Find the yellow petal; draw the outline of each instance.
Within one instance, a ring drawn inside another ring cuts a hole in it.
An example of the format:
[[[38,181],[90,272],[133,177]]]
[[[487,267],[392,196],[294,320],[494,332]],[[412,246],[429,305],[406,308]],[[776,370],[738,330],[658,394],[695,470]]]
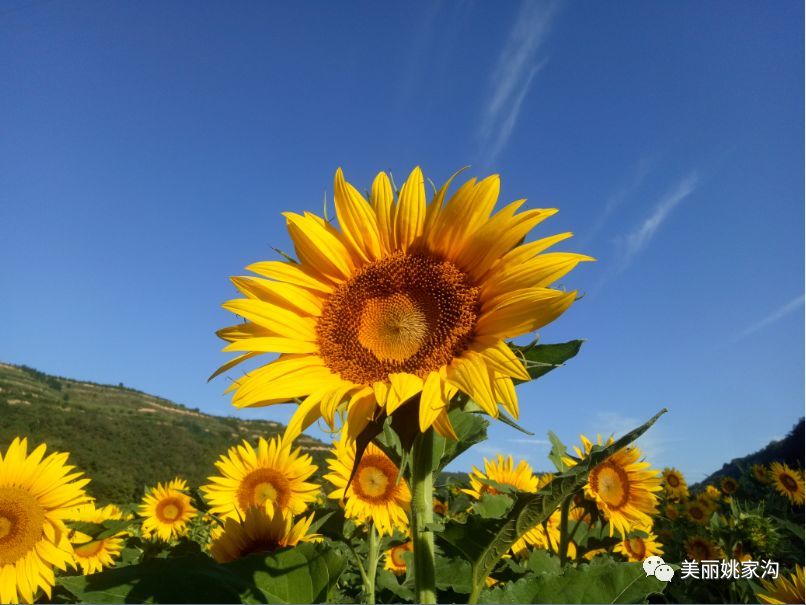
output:
[[[310,316],[319,317],[323,304],[323,298],[307,289],[299,286],[253,277],[243,277],[232,277],[231,281],[241,292],[250,298],[260,299],[271,303],[285,309],[294,310]]]
[[[508,292],[525,288],[540,287],[547,287],[568,273],[580,263],[594,261],[592,257],[584,255],[571,253],[546,253],[518,263],[502,263],[496,267],[495,275],[485,281],[482,287],[482,298],[493,299],[498,296],[505,296]]]
[[[348,406],[348,411],[346,425],[343,429],[343,434],[347,436],[348,441],[354,441],[367,425],[371,422],[379,408],[376,401],[374,392],[371,387],[366,387],[353,394]]]
[[[253,299],[235,299],[225,302],[221,307],[243,317],[271,331],[276,335],[308,341],[316,341],[316,320],[309,317],[303,317],[296,313],[265,301]]]
[[[338,220],[346,239],[363,259],[367,261],[379,258],[381,254],[381,248],[378,224],[375,214],[365,199],[352,185],[345,181],[341,168],[336,171],[334,182],[334,195],[335,207]]]
[[[236,341],[223,348],[224,352],[246,351],[254,353],[285,353],[289,354],[294,353],[298,354],[319,352],[317,343],[309,341],[298,340],[294,338],[280,337],[260,337]]]
[[[455,359],[448,368],[447,378],[450,383],[465,393],[492,417],[498,417],[498,409],[491,383],[488,369],[474,352],[466,352],[462,358]]]
[[[487,365],[502,374],[508,376],[522,380],[529,380],[530,377],[523,363],[506,343],[502,341],[498,341],[495,345],[480,350],[479,353],[483,358]]]
[[[373,181],[371,194],[372,198],[372,204],[376,215],[379,231],[379,235],[384,252],[389,254],[394,248],[394,222],[393,218],[394,206],[394,196],[389,178],[384,172],[380,172]]]
[[[307,214],[303,216],[288,212],[283,214],[286,218],[289,233],[294,243],[297,256],[308,271],[339,281],[349,278],[353,271],[354,261],[350,253],[341,240],[338,233],[330,226],[322,223],[320,218]]]
[[[456,441],[458,438],[448,416],[447,409],[443,409],[439,416],[435,419],[433,426],[436,432],[446,439],[450,439]]]
[[[518,401],[513,382],[509,377],[498,374],[494,374],[492,381],[494,394],[497,402],[502,404],[504,408],[513,418],[518,419],[519,413]]]
[[[331,283],[319,279],[304,269],[301,265],[284,261],[261,261],[247,266],[246,269],[255,273],[274,280],[299,286],[312,290],[325,293],[329,293],[333,291],[333,287]]]
[[[423,174],[418,166],[412,172],[400,191],[400,196],[394,214],[396,248],[405,251],[422,232],[425,219],[426,209],[425,184]]]
[[[221,366],[208,378],[209,382],[221,374],[236,366],[242,362],[247,360],[260,354],[259,352],[248,352],[237,356]]]
[[[426,378],[424,383],[419,406],[419,423],[421,432],[425,432],[434,422],[441,412],[446,409],[450,401],[450,396],[447,396],[447,386],[441,378],[438,372],[431,372]]]
[[[495,206],[500,188],[500,180],[498,175],[491,175],[477,184],[473,178],[460,188],[442,210],[436,222],[437,240],[431,242],[444,257],[453,260],[457,259],[464,248],[466,241],[472,242],[472,238],[477,230],[484,224]]]
[[[477,323],[476,332],[479,337],[492,336],[503,340],[530,333],[548,324],[561,315],[572,304],[576,297],[576,291],[565,293],[560,291],[543,288],[528,288],[510,293],[501,303],[482,314]]]
[[[386,410],[387,414],[391,414],[403,403],[421,391],[423,387],[423,380],[415,375],[407,373],[393,373],[388,376],[391,384],[386,403]]]
[[[283,440],[289,443],[293,442],[297,437],[309,427],[321,416],[320,409],[320,403],[322,398],[326,391],[320,390],[307,396],[297,408],[289,421],[284,434]]]

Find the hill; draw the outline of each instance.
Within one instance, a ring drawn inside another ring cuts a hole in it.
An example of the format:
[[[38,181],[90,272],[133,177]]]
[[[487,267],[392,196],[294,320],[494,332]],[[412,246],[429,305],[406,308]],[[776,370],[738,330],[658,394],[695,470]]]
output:
[[[725,464],[717,471],[713,473],[700,483],[691,486],[695,491],[709,484],[716,483],[724,477],[729,476],[737,478],[754,464],[768,465],[774,461],[784,462],[793,468],[804,469],[804,450],[806,446],[804,435],[804,421],[802,417],[798,422],[783,439],[770,442],[767,446],[755,452],[740,458],[736,458]]]
[[[45,442],[49,449],[69,452],[71,462],[93,479],[88,489],[100,502],[127,503],[141,499],[144,486],[167,480],[179,475],[186,478],[192,486],[200,486],[215,471],[214,462],[228,448],[246,438],[254,444],[259,436],[269,437],[284,431],[284,425],[270,421],[214,416],[123,386],[104,385],[52,376],[27,367],[0,363],[0,451],[4,451],[14,436],[27,436],[32,446]],[[324,443],[303,434],[297,443],[312,456],[321,470],[327,447]]]

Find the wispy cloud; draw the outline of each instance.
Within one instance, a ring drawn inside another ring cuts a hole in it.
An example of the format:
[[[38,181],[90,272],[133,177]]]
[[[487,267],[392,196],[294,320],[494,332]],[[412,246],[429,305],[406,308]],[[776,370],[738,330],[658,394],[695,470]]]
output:
[[[638,191],[649,173],[652,163],[648,158],[642,158],[635,166],[629,178],[625,184],[606,199],[601,211],[596,220],[580,242],[580,249],[586,249],[589,242],[591,242],[607,223],[612,214],[617,210]]]
[[[772,312],[762,319],[749,326],[741,332],[734,338],[733,342],[736,342],[773,324],[792,312],[804,305],[804,295],[801,295],[796,298],[788,302]]]
[[[478,133],[482,159],[485,163],[492,163],[506,145],[514,130],[525,98],[536,75],[546,64],[546,59],[538,60],[537,53],[548,35],[555,10],[553,3],[533,2],[525,1],[518,12],[515,23],[499,56],[491,77],[489,98],[485,106]]]
[[[696,189],[698,182],[698,177],[696,173],[691,173],[679,181],[676,186],[659,200],[654,206],[652,212],[640,225],[637,229],[627,235],[624,240],[624,256],[622,260],[622,267],[630,263],[639,252],[645,248],[674,209]]]

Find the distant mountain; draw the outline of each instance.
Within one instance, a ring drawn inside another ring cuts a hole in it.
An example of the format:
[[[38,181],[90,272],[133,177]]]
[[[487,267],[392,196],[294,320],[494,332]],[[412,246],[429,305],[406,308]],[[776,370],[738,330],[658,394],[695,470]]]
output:
[[[692,486],[694,490],[701,488],[708,484],[714,483],[727,476],[737,478],[754,464],[761,464],[768,465],[774,461],[784,462],[793,468],[804,469],[804,450],[806,446],[804,435],[804,418],[798,422],[783,439],[770,442],[767,446],[749,455],[731,460],[701,482]]]
[[[215,473],[214,463],[220,454],[243,439],[255,443],[259,436],[270,437],[283,431],[285,427],[277,422],[214,416],[123,386],[104,385],[52,376],[27,367],[0,363],[0,451],[4,451],[15,436],[28,436],[30,447],[46,442],[49,450],[70,452],[70,462],[86,473],[92,480],[87,490],[101,502],[126,503],[141,499],[144,486],[171,479],[177,475],[184,477],[195,487],[205,483],[207,477]],[[298,439],[298,445],[312,456],[322,472],[328,446],[322,442],[304,435]]]

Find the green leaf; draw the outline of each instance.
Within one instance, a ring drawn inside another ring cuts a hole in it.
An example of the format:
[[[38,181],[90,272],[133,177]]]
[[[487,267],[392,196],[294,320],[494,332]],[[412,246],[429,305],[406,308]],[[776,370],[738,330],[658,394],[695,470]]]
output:
[[[484,591],[481,597],[482,603],[635,603],[646,602],[649,595],[663,592],[667,584],[645,573],[640,563],[619,563],[609,559],[603,559],[592,563],[568,568],[561,572],[549,573],[538,576],[528,576],[502,587]]]
[[[561,569],[559,558],[555,556],[550,555],[548,551],[535,549],[531,553],[527,562],[527,569],[536,575],[547,574],[555,574],[560,573]]]
[[[524,346],[510,345],[515,355],[524,361],[528,372],[532,380],[539,378],[554,369],[561,366],[567,361],[577,355],[584,341],[580,340],[575,340],[564,343],[539,345],[534,343]]]
[[[413,602],[415,598],[414,591],[404,584],[400,583],[394,573],[386,569],[379,569],[376,576],[376,589],[381,590],[387,590],[393,594],[401,602]]]
[[[436,585],[438,589],[443,590],[450,589],[457,593],[467,594],[471,592],[472,587],[470,581],[471,572],[470,565],[466,560],[456,557],[452,558],[441,556],[437,556],[435,563],[435,569]]]
[[[438,435],[434,437],[434,449],[440,454],[437,466],[434,470],[440,471],[469,448],[487,439],[486,431],[489,423],[482,415],[464,412],[460,409],[454,409],[449,412],[448,416],[453,426],[457,436],[457,440],[447,439]]]
[[[101,523],[85,522],[68,522],[68,525],[71,530],[85,534],[91,537],[87,542],[105,539],[127,530],[135,521],[131,520],[108,519]]]
[[[150,559],[140,564],[106,570],[89,576],[67,576],[59,578],[59,583],[84,602],[103,603],[239,603],[313,603],[327,601],[328,594],[346,565],[346,559],[326,544],[303,543],[295,547],[266,555],[255,555],[222,565],[205,556]]]
[[[549,459],[555,466],[559,472],[564,472],[570,467],[563,461],[563,457],[567,455],[567,447],[554,432],[549,431],[548,436],[552,445],[552,448],[549,454]]]
[[[472,508],[475,513],[481,517],[487,519],[499,519],[509,512],[514,502],[513,498],[504,494],[493,494],[483,493],[481,499],[472,504]]]
[[[607,447],[594,447],[589,456],[563,474],[555,474],[551,482],[536,494],[518,493],[511,511],[502,519],[486,519],[470,515],[465,523],[449,522],[439,537],[464,556],[471,564],[474,596],[481,590],[484,580],[517,539],[530,529],[543,522],[559,507],[562,502],[584,487],[590,470],[621,449],[633,442],[650,427],[667,409],[663,409],[643,425],[631,431]]]

